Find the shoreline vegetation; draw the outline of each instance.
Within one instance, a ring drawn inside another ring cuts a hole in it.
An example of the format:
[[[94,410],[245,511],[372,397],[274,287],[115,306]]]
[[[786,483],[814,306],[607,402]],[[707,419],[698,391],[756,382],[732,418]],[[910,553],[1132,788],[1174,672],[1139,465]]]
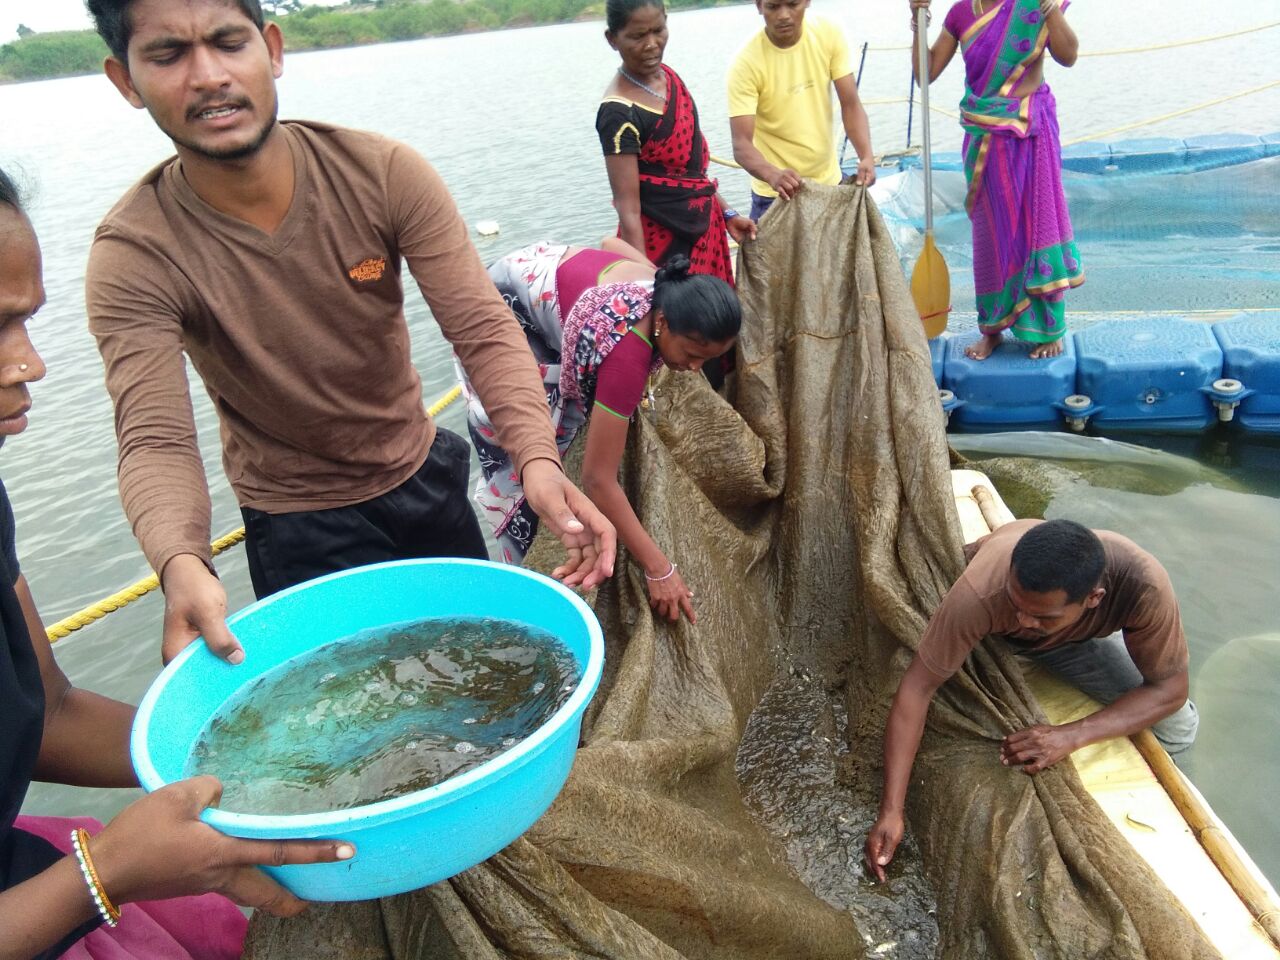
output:
[[[307,6],[292,0],[263,3],[264,10],[288,11],[279,15],[267,12],[267,18],[277,20],[284,34],[287,52],[301,52],[596,19],[604,19],[604,0],[375,0],[335,7]],[[93,30],[38,33],[19,27],[19,39],[0,46],[0,83],[13,83],[98,73],[109,50]],[[669,10],[682,10],[740,3],[744,0],[666,0]]]

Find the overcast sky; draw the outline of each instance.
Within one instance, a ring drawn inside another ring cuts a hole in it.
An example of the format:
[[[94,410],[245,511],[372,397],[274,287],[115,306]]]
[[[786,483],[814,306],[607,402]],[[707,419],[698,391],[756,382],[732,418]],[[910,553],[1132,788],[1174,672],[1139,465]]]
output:
[[[0,43],[15,40],[18,23],[22,23],[39,32],[84,29],[91,27],[91,22],[84,6],[84,0],[0,0]]]

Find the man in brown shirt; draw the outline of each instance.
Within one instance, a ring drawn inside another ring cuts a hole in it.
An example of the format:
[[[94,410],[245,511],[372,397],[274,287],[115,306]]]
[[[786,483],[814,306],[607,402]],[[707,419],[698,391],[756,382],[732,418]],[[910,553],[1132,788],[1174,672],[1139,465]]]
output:
[[[1188,699],[1188,653],[1176,599],[1167,573],[1155,558],[1119,533],[1090,530],[1069,520],[1011,522],[966,547],[967,567],[932,616],[893,702],[886,729],[884,786],[878,818],[866,841],[866,862],[881,881],[903,835],[906,789],[932,697],[985,636],[996,636],[1105,704],[1100,710],[1080,720],[1062,725],[1039,725],[1008,735],[1001,744],[1000,761],[1034,775],[1085,745],[1151,728],[1172,755],[1187,749],[1194,739],[1198,723],[1195,707]]]
[[[557,573],[569,584],[588,588],[612,573],[614,530],[605,517],[563,476],[540,377],[524,336],[487,276],[452,200],[434,169],[410,148],[376,135],[315,124],[277,122],[275,79],[282,74],[282,35],[254,0],[91,0],[90,10],[112,53],[105,66],[108,77],[134,107],[147,109],[178,153],[145,176],[108,214],[96,233],[87,274],[87,306],[116,410],[121,497],[143,550],[162,580],[166,598],[163,654],[167,660],[198,635],[234,663],[244,656],[224,622],[226,599],[209,560],[210,506],[182,357],[189,356],[219,413],[225,470],[245,514],[250,571],[259,596],[322,573],[380,560],[435,555],[488,556],[466,493],[470,451],[463,440],[437,427],[423,409],[421,381],[412,365],[400,274],[402,257],[477,389],[521,477],[531,506],[568,546],[571,558]]]

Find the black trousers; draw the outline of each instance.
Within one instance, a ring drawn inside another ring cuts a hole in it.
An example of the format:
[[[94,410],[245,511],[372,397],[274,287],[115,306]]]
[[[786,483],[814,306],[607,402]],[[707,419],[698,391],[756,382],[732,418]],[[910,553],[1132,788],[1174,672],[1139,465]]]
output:
[[[428,557],[459,557],[489,559],[485,541],[469,498],[470,447],[460,436],[439,427],[425,463],[400,486],[371,500],[350,506],[284,514],[269,514],[249,507],[241,507],[246,529],[246,550],[253,589],[259,599],[285,588],[322,575],[377,562]]]

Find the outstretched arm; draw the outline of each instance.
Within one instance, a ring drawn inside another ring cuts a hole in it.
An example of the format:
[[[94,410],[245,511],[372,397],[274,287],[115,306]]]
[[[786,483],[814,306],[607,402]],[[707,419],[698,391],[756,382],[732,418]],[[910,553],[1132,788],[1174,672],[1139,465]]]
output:
[[[1082,747],[1116,737],[1129,736],[1147,728],[1178,710],[1188,700],[1189,674],[1185,669],[1161,681],[1145,682],[1097,712],[1071,723],[1059,725],[1037,725],[1011,734],[1002,741],[1000,753],[1002,764],[1020,767],[1026,774],[1034,774],[1048,768]]]
[[[597,505],[564,475],[560,462],[539,458],[529,462],[522,474],[522,485],[526,499],[540,518],[564,545],[567,555],[565,563],[554,569],[551,575],[568,586],[589,591],[612,576],[616,550],[616,533],[614,526]]]
[[[235,663],[243,659],[243,651],[225,624],[225,593],[211,566],[209,546],[211,505],[194,420],[183,355],[182,318],[186,309],[175,288],[181,286],[159,267],[139,257],[131,244],[110,234],[94,241],[86,276],[86,305],[92,330],[104,363],[107,387],[114,405],[119,452],[118,479],[122,503],[145,556],[161,579],[166,601],[162,653],[166,663],[201,634],[214,653]]]
[[[868,865],[879,881],[885,881],[885,868],[893,858],[905,832],[904,808],[911,770],[918,751],[930,703],[944,679],[931,671],[917,653],[901,680],[888,717],[884,746],[884,782],[878,816],[868,835],[865,845],[865,857]]]
[[[629,420],[597,404],[592,417],[583,457],[582,482],[587,493],[617,528],[620,539],[645,572],[651,605],[659,616],[675,622],[683,611],[691,623],[696,621],[690,591],[665,554],[644,528],[618,480],[618,474],[627,438]]]
[[[218,891],[239,903],[284,916],[296,913],[305,906],[253,866],[259,864],[308,863],[348,859],[355,853],[350,845],[332,841],[247,841],[224,836],[198,820],[202,809],[217,802],[221,786],[210,776],[173,784],[131,805],[90,842],[90,854],[108,898],[117,906],[128,902]],[[125,787],[138,785],[129,757],[129,733],[135,709],[128,705],[73,687],[55,660],[27,582],[21,575],[14,585],[40,669],[46,704],[43,735],[35,772],[39,779],[82,786]],[[0,893],[0,954],[0,960],[21,960],[43,952],[98,913],[77,862],[68,855],[33,877]]]
[[[744,169],[755,178],[769,184],[783,200],[789,200],[801,186],[801,177],[791,168],[779,168],[768,161],[754,144],[755,115],[731,116],[730,121],[734,159]]]
[[[542,380],[520,327],[494,285],[469,238],[467,228],[439,174],[417,153],[400,144],[392,153],[388,173],[388,195],[400,249],[439,326],[457,354],[497,432],[499,445],[510,454],[531,507],[560,539],[570,557],[558,570],[566,584],[588,589],[612,575],[616,536],[610,523],[563,474]]]
[[[862,186],[871,186],[875,181],[876,177],[874,156],[872,147],[868,116],[860,100],[856,84],[852,73],[833,81],[841,109],[843,125],[847,137],[853,145],[859,159],[855,183]]]
[[[949,64],[958,47],[958,40],[943,28],[929,51],[929,82],[933,83]],[[912,75],[918,84],[919,80],[918,71],[920,44],[927,43],[927,37],[917,34],[917,10],[922,8],[929,11],[931,0],[911,0],[911,27],[913,31],[912,58]]]
[[[167,786],[130,805],[89,843],[90,856],[105,892],[116,907],[130,902],[218,892],[240,904],[281,916],[297,915],[306,905],[255,867],[259,866],[350,860],[356,851],[349,843],[325,840],[309,841],[246,840],[223,835],[198,819],[204,808],[217,804],[222,788],[214,777],[202,776]],[[29,879],[0,893],[0,929],[7,933],[0,941],[0,960],[24,960],[43,952],[98,913],[75,859],[68,855]]]

